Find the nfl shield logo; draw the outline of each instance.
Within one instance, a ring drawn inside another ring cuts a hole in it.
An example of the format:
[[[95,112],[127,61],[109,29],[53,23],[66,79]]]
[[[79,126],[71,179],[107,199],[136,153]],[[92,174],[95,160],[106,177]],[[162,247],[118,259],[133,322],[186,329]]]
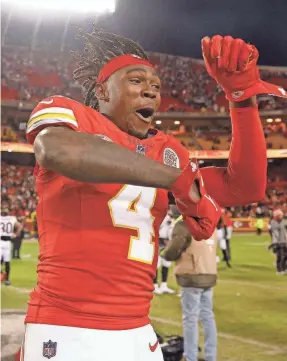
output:
[[[43,356],[49,359],[55,356],[56,354],[57,346],[57,342],[53,342],[50,340],[47,342],[43,342]]]
[[[146,147],[143,145],[138,144],[136,148],[136,153],[143,155],[145,155],[146,151]]]

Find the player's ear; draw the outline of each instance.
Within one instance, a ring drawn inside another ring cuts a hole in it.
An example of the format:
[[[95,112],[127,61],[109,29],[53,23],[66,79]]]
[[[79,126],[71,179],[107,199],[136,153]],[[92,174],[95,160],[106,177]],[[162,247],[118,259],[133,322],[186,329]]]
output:
[[[95,94],[98,100],[102,100],[106,102],[109,101],[109,96],[107,87],[105,83],[96,83],[95,88]]]

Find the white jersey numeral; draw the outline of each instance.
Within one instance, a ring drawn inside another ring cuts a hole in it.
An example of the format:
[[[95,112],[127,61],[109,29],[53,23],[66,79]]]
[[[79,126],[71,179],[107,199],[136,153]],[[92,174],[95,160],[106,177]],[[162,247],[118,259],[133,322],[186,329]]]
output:
[[[131,236],[128,254],[128,259],[149,264],[152,264],[154,258],[155,248],[154,242],[152,241],[154,234],[154,218],[151,212],[155,202],[157,191],[155,188],[141,187],[142,186],[124,185],[115,197],[111,199],[108,203],[113,224],[116,227],[128,228],[137,231],[137,236]]]
[[[12,216],[1,216],[1,222],[0,226],[1,230],[1,236],[12,236],[14,232],[15,225],[17,222],[16,217]]]

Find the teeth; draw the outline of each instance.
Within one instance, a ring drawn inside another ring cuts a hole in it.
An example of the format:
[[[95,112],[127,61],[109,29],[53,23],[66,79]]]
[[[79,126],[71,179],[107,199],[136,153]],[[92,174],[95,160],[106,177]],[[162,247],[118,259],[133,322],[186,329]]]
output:
[[[136,112],[136,115],[142,120],[147,123],[151,123],[152,120],[151,117],[146,118],[141,115],[140,113]]]

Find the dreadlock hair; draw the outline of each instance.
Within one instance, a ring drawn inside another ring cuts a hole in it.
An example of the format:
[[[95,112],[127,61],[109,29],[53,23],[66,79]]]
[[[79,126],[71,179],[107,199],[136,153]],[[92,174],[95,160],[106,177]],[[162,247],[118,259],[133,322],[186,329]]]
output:
[[[84,96],[84,104],[99,111],[99,104],[95,94],[96,80],[101,69],[107,62],[118,56],[126,54],[132,54],[148,61],[148,57],[142,47],[132,40],[119,35],[107,32],[102,29],[97,28],[95,24],[93,24],[93,29],[91,33],[87,32],[83,28],[78,28],[78,33],[76,37],[78,39],[83,39],[85,45],[83,54],[73,51],[70,52],[78,61],[78,67],[74,72],[74,80],[83,80]]]

